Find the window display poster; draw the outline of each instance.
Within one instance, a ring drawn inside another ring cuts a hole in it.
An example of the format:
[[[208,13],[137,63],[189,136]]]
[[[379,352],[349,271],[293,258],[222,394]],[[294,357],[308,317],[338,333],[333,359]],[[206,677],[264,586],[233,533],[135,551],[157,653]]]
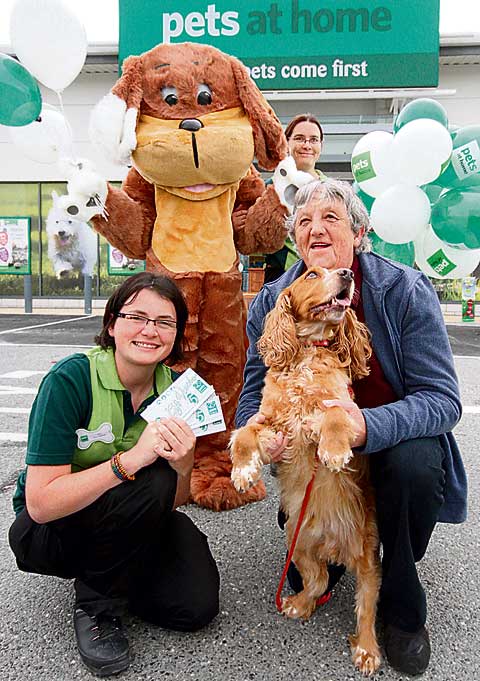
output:
[[[145,261],[127,257],[117,249],[108,244],[108,275],[124,275],[128,276],[142,272],[145,270]]]
[[[31,275],[30,243],[30,217],[0,217],[0,274]]]
[[[473,322],[475,319],[475,308],[476,286],[476,277],[466,277],[462,279],[462,322]]]

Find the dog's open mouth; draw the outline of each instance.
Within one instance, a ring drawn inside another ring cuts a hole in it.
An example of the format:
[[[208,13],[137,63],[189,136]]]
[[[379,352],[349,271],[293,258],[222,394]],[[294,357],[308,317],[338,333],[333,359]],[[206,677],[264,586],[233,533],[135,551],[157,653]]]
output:
[[[313,306],[310,311],[315,314],[327,310],[341,310],[346,308],[351,305],[350,290],[350,285],[342,289],[330,300],[328,302]]]

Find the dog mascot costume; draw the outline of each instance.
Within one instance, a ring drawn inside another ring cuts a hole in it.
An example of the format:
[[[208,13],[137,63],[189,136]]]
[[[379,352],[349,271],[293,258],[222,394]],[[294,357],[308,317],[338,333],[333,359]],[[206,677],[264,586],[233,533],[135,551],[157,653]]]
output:
[[[281,125],[240,61],[205,44],[161,44],[139,56],[128,57],[123,64],[123,73],[110,93],[97,106],[92,117],[91,136],[115,161],[133,165],[121,189],[99,183],[87,193],[80,174],[69,182],[70,197],[84,195],[85,206],[93,206],[98,199],[105,202],[105,215],[93,217],[94,228],[129,258],[146,259],[147,269],[173,278],[184,293],[189,309],[187,366],[194,368],[219,394],[228,431],[198,439],[191,489],[192,501],[215,510],[231,509],[266,496],[262,481],[242,495],[235,490],[230,481],[231,465],[228,444],[242,382],[246,348],[245,322],[246,310],[242,295],[238,253],[247,254],[273,252],[283,245],[286,233],[284,223],[287,212],[272,186],[266,189],[252,162],[255,155],[261,168],[272,171],[286,154],[286,143]],[[233,228],[232,213],[240,209],[249,209],[245,222]],[[88,216],[101,212],[96,207]]]

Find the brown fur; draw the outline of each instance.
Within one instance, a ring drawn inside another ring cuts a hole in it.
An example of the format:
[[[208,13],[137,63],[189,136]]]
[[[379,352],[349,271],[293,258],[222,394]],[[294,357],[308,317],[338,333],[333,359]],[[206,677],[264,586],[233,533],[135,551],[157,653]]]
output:
[[[313,474],[316,458],[319,462],[311,495],[292,558],[303,578],[304,590],[282,600],[282,613],[291,618],[309,618],[315,609],[317,600],[326,589],[328,580],[327,562],[343,564],[357,577],[356,601],[357,631],[350,639],[353,663],[365,674],[372,674],[380,665],[380,655],[375,632],[375,619],[380,579],[378,540],[373,493],[369,479],[368,458],[350,451],[355,434],[353,424],[345,410],[339,407],[325,408],[323,400],[348,400],[351,381],[368,374],[367,363],[371,353],[368,332],[351,309],[314,308],[331,300],[345,287],[345,270],[329,271],[313,267],[281,294],[275,307],[267,317],[264,332],[257,346],[268,368],[260,410],[266,422],[249,424],[234,433],[231,440],[232,478],[238,491],[246,490],[260,478],[262,465],[270,461],[268,447],[277,432],[286,433],[289,443],[283,460],[278,466],[281,506],[287,515],[286,538],[290,548],[307,485]],[[311,343],[331,338],[329,347],[318,347]],[[353,289],[353,279],[347,287]]]
[[[198,132],[198,153],[208,167],[208,177],[202,178],[202,163],[198,170],[179,160],[180,150],[191,141],[192,133],[179,130],[178,123],[185,118],[200,118],[208,114],[238,109],[248,120],[253,149],[261,167],[272,170],[285,155],[287,147],[281,124],[239,61],[207,45],[184,43],[174,45],[162,44],[138,57],[130,57],[124,63],[123,74],[111,91],[126,102],[128,108],[137,110],[137,133],[142,122],[153,123],[147,116],[158,121],[163,144],[141,145],[133,153],[134,164],[121,189],[109,186],[106,204],[109,219],[93,218],[95,228],[128,257],[147,259],[147,269],[171,276],[184,292],[189,310],[187,330],[188,351],[185,365],[193,368],[214,386],[222,401],[227,432],[198,439],[191,490],[193,500],[199,504],[217,510],[233,508],[265,497],[265,489],[262,481],[245,494],[240,494],[233,488],[230,478],[231,465],[227,445],[242,384],[246,349],[245,325],[246,315],[235,248],[242,253],[273,252],[283,245],[286,232],[284,226],[285,211],[272,187],[266,191],[258,173],[253,167],[235,182],[228,184],[231,195],[226,205],[234,211],[245,207],[249,209],[245,223],[234,228],[228,214],[220,232],[227,234],[228,245],[222,250],[225,241],[208,246],[211,221],[219,212],[209,214],[209,202],[193,195],[187,204],[182,186],[163,186],[158,177],[175,167],[179,185],[186,174],[195,176],[195,183],[211,182],[218,166],[219,179],[212,193],[219,195],[223,173],[230,172],[240,152],[245,154],[245,148],[220,126],[214,134],[207,125]],[[212,270],[220,260],[232,263],[218,271],[196,270],[189,265],[188,253],[196,254],[198,250],[187,233],[183,244],[180,235],[184,223],[177,225],[174,218],[181,213],[193,216],[195,229],[201,229],[202,263],[211,263]],[[203,106],[197,102],[198,86],[207,83],[212,93],[212,103]],[[170,107],[161,96],[162,87],[176,87],[179,103]],[[168,194],[177,203],[164,213],[172,216],[172,223],[157,213],[157,206],[168,200]],[[162,259],[162,248],[167,249],[169,261],[169,266]],[[145,156],[150,164],[149,173],[142,167]],[[150,180],[154,171],[156,187]],[[166,153],[164,161],[155,161]]]

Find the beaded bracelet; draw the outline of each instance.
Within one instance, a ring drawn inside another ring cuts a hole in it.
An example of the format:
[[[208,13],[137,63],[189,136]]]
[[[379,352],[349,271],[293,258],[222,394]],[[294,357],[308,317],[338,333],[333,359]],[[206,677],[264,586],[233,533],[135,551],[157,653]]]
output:
[[[123,466],[120,460],[120,455],[124,452],[118,452],[112,456],[111,461],[111,467],[113,472],[118,479],[122,481],[131,481],[135,480],[135,474],[129,475]]]

